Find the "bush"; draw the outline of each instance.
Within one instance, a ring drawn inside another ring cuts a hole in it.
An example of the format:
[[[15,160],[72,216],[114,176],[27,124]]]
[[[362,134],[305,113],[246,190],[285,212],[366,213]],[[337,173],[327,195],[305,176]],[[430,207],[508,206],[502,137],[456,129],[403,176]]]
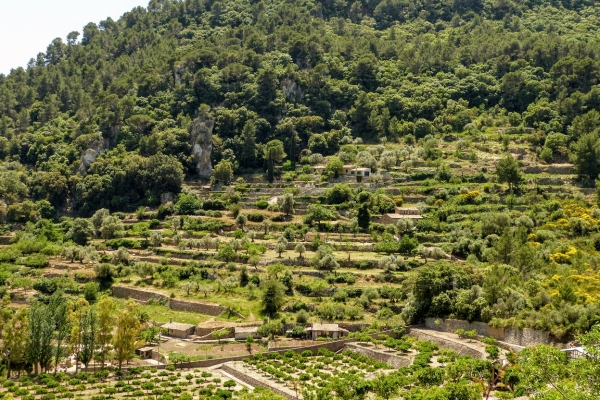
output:
[[[339,204],[350,201],[354,198],[354,192],[352,188],[348,184],[344,183],[339,183],[328,189],[325,193],[325,198],[329,204]]]
[[[44,268],[49,265],[47,257],[41,254],[36,254],[23,258],[19,259],[16,264],[25,266],[31,268]]]
[[[33,289],[34,289],[44,294],[50,295],[54,293],[58,288],[56,283],[52,280],[44,277],[35,282],[33,285]]]
[[[117,249],[121,247],[132,249],[133,248],[137,249],[143,247],[141,242],[137,240],[124,238],[120,238],[122,239],[115,239],[109,240],[105,243],[108,247],[117,248]]]
[[[255,204],[257,208],[262,210],[263,209],[267,209],[269,205],[267,201],[265,200],[261,200],[257,201],[256,204]]]
[[[219,199],[206,199],[202,205],[202,209],[205,210],[224,210],[226,209],[226,205],[224,201]]]
[[[259,223],[264,221],[264,214],[256,212],[251,213],[247,214],[247,217],[248,221],[255,222]]]

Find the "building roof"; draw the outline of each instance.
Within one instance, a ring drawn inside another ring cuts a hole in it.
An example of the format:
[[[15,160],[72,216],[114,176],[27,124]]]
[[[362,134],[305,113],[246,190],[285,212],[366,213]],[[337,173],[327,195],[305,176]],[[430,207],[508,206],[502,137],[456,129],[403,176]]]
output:
[[[163,328],[173,330],[186,331],[192,328],[195,328],[195,325],[191,324],[182,323],[174,322],[170,322],[160,326]]]
[[[396,207],[396,209],[406,211],[417,211],[418,213],[419,209],[416,207]]]
[[[395,219],[420,219],[424,218],[420,215],[412,214],[402,214],[392,213],[388,213],[384,215],[386,215],[390,218]]]
[[[235,334],[242,333],[255,333],[258,331],[258,327],[256,326],[252,326],[254,327],[236,327],[234,328],[234,332]]]
[[[356,168],[356,165],[344,165],[343,168],[346,169],[352,169]]]
[[[314,331],[333,332],[348,332],[346,329],[340,328],[338,324],[329,324],[313,323],[311,328],[306,328],[306,331]]]
[[[137,351],[141,352],[145,352],[155,350],[153,349],[155,348],[151,347],[145,346],[147,347],[143,347],[136,350]]]
[[[355,168],[355,170],[360,171],[371,171],[371,168],[365,167],[357,167],[359,168]]]

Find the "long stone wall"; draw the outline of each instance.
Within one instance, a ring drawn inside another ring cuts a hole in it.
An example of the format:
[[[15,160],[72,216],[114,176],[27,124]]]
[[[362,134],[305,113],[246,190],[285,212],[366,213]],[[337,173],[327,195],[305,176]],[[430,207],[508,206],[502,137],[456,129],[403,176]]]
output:
[[[476,359],[485,359],[486,355],[482,352],[474,348],[470,347],[465,344],[454,341],[449,340],[435,336],[421,330],[415,329],[411,329],[408,334],[420,340],[430,342],[436,344],[441,348],[451,350],[462,356],[469,356]]]
[[[261,387],[269,389],[275,393],[283,396],[289,399],[296,399],[296,396],[290,393],[285,392],[274,386],[256,379],[245,373],[236,369],[235,367],[228,363],[226,363],[220,368],[225,372],[233,376],[243,382],[254,387]]]
[[[170,299],[167,295],[149,290],[147,290],[122,286],[112,286],[112,292],[113,296],[119,298],[132,299],[143,302],[147,302],[153,298],[162,300],[165,299]]]
[[[457,329],[472,330],[476,330],[479,335],[494,338],[509,345],[514,345],[523,347],[534,346],[540,344],[552,344],[560,346],[562,344],[554,342],[549,333],[526,328],[520,329],[511,327],[505,328],[496,328],[481,322],[470,322],[462,320],[448,319],[426,318],[425,326],[429,329],[445,332],[449,332],[454,333]]]
[[[520,329],[511,327],[507,328],[504,328],[504,342],[521,346],[530,346],[540,344],[549,344],[553,342],[550,336],[549,332],[539,331],[527,328]]]
[[[372,349],[353,343],[348,343],[344,348],[353,352],[357,353],[384,363],[392,367],[397,368],[404,367],[412,365],[413,361],[413,357],[408,356],[400,356],[396,354],[391,354],[387,353],[383,350]]]
[[[190,311],[213,316],[217,316],[224,312],[228,310],[227,308],[219,305],[195,302],[184,300],[170,299],[170,308],[176,311]]]
[[[112,286],[112,292],[113,296],[118,298],[133,299],[144,303],[148,302],[152,299],[158,299],[166,302],[166,306],[175,311],[186,311],[199,313],[213,316],[217,316],[224,312],[229,310],[228,308],[217,304],[205,303],[196,301],[176,299],[172,299],[165,294],[149,290],[124,286]],[[236,312],[232,311],[232,313],[243,319],[244,316]]]

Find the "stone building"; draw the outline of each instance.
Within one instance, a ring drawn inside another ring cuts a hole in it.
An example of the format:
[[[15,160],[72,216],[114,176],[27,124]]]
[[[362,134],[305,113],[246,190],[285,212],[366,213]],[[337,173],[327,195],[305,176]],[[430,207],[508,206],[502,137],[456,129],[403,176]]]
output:
[[[191,324],[181,323],[171,321],[171,322],[165,324],[160,327],[165,331],[167,336],[175,337],[184,339],[191,335],[195,334],[195,325]]]
[[[306,332],[309,339],[315,340],[320,337],[323,337],[335,339],[339,339],[348,335],[349,331],[345,329],[340,328],[338,324],[329,324],[313,323],[311,327],[306,328]]]
[[[420,214],[419,208],[414,207],[395,207],[395,213],[390,213],[384,214],[380,219],[380,223],[385,224],[396,224],[399,220],[404,219],[411,219],[415,223],[419,220],[423,218]]]

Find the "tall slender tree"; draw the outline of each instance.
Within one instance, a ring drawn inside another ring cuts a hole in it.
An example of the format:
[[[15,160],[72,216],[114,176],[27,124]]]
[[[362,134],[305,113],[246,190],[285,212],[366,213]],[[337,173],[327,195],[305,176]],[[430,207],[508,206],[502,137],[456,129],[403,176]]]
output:
[[[97,358],[100,362],[103,369],[104,367],[105,361],[110,350],[113,337],[113,332],[115,324],[115,319],[114,315],[116,311],[116,304],[113,298],[103,295],[97,304],[98,322],[98,331],[96,339],[97,347]]]
[[[10,377],[13,366],[23,365],[27,358],[27,351],[29,323],[27,309],[21,307],[18,311],[14,312],[8,307],[4,307],[0,313],[0,336],[4,339],[0,343],[0,355],[5,364],[7,377]]]
[[[55,324],[54,339],[54,349],[53,353],[54,359],[54,372],[56,375],[59,362],[64,355],[65,351],[64,347],[64,343],[68,338],[71,327],[69,319],[69,310],[68,303],[62,292],[57,292],[51,296],[49,305],[52,314],[52,318]]]
[[[54,328],[54,323],[52,315],[48,306],[39,302],[32,303],[29,313],[29,344],[27,352],[29,361],[33,364],[35,375],[39,370],[46,371],[51,362],[53,353],[52,348],[52,343]]]
[[[81,349],[79,353],[78,361],[81,361],[84,365],[87,368],[94,356],[97,344],[96,342],[96,338],[98,327],[98,319],[95,307],[91,306],[85,309],[81,321]]]
[[[138,338],[142,327],[139,321],[138,316],[139,312],[137,303],[133,301],[129,300],[123,308],[118,312],[116,320],[117,328],[113,337],[113,345],[116,358],[119,364],[119,369],[121,369],[123,361],[129,361],[133,356]]]

